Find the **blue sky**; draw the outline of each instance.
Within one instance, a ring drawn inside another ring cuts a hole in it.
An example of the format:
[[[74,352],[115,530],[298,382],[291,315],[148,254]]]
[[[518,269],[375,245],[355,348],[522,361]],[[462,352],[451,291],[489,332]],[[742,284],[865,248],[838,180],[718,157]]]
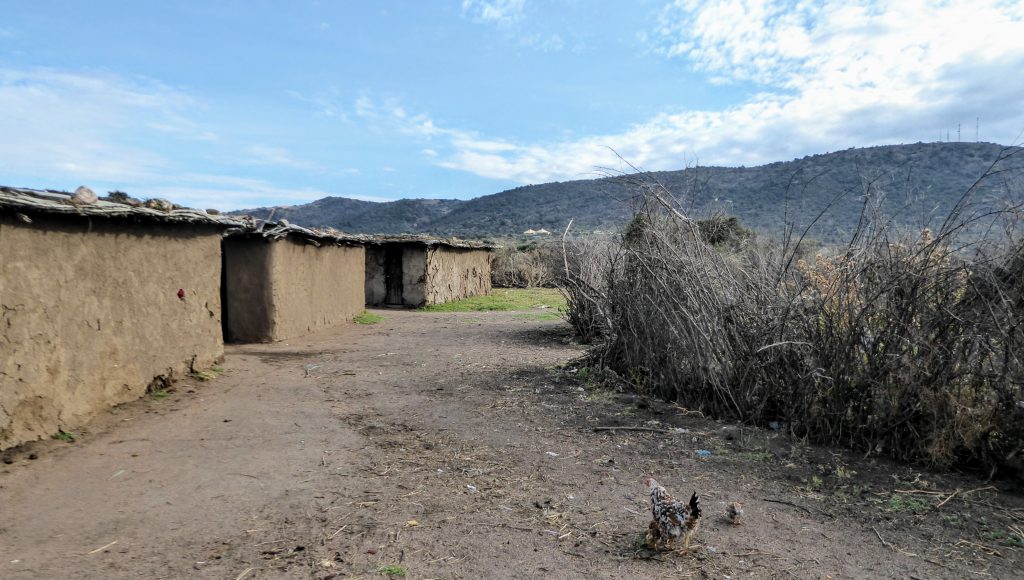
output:
[[[857,146],[939,140],[962,124],[962,140],[974,141],[977,118],[981,140],[1016,144],[1024,127],[1024,1],[962,1],[836,2],[503,0],[331,1],[210,0],[145,2],[0,0],[0,184],[69,190],[83,184],[102,192],[117,188],[140,197],[163,197],[185,205],[226,209],[303,203],[329,195],[381,200],[417,197],[471,198],[528,183],[592,178],[600,168],[626,169],[616,155],[643,169],[668,170],[695,164],[753,165]]]

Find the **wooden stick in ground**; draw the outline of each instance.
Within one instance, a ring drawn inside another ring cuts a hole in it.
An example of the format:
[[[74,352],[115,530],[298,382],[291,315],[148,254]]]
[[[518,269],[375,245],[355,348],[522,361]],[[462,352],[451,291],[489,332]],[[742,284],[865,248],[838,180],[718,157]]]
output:
[[[89,554],[94,554],[102,551],[118,543],[118,539],[106,545],[91,551],[87,553]]]
[[[895,551],[895,548],[890,543],[883,539],[877,529],[873,526],[872,525],[872,529],[882,544],[886,547],[894,551]]]
[[[943,500],[938,504],[937,503],[936,509],[940,508],[960,493],[960,489],[957,489],[951,493]]]
[[[604,427],[595,427],[591,429],[595,432],[608,431],[637,431],[644,432],[667,433],[672,433],[673,431],[665,429],[645,427],[615,426],[606,426]]]
[[[566,277],[567,280],[570,279],[570,274],[566,250],[566,239],[572,225],[574,218],[571,218],[568,223],[563,233],[561,241],[564,265]]]
[[[803,506],[790,502],[786,501],[767,498],[761,498],[761,501],[786,505],[800,509],[807,513],[810,516],[813,512],[811,510]]]

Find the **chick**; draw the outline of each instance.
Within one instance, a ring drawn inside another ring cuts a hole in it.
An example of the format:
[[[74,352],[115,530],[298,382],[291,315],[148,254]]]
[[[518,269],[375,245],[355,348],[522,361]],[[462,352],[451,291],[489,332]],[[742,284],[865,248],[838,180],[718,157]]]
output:
[[[742,524],[744,514],[742,504],[738,502],[731,502],[727,504],[726,513],[726,517],[731,524],[736,525]]]

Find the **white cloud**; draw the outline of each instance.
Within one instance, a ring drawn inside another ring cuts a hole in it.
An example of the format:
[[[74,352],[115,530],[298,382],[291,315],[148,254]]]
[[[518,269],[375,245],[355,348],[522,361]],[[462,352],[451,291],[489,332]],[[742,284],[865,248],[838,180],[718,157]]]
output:
[[[318,113],[327,118],[336,118],[346,122],[351,120],[348,115],[338,103],[338,92],[335,88],[325,94],[309,96],[303,94],[298,91],[292,90],[287,91],[288,95],[301,102],[314,105]]]
[[[748,80],[773,86],[800,90],[817,83],[856,89],[897,89],[904,94],[909,88],[928,89],[944,66],[974,60],[983,63],[1008,52],[1020,52],[1024,3],[991,1],[946,1],[908,0],[892,2],[841,1],[792,3],[775,1],[721,0],[710,2],[678,0],[663,10],[659,49],[667,55],[686,57],[695,68],[720,75],[726,80]]]
[[[181,169],[182,159],[167,157],[153,144],[169,137],[185,142],[185,150],[194,148],[194,142],[218,143],[218,136],[189,115],[204,108],[204,104],[189,94],[148,79],[131,79],[103,73],[71,73],[49,69],[18,70],[0,67],[0,134],[7,137],[0,140],[0,182],[16,186],[69,188],[85,184],[100,192],[119,188],[139,197],[162,197],[184,205],[227,210],[264,205],[308,202],[330,194],[313,188],[282,188],[264,180],[194,173]],[[295,158],[288,150],[263,144],[252,144],[239,153],[233,149],[231,161],[244,164],[270,164],[306,170],[318,169],[311,163]]]
[[[244,148],[245,157],[242,163],[254,165],[274,165],[310,171],[311,170],[320,170],[317,165],[309,161],[295,158],[291,152],[284,148],[276,147],[263,144],[253,144]]]
[[[532,33],[519,36],[519,42],[522,46],[535,49],[544,52],[556,52],[564,50],[565,44],[560,34],[553,34],[547,35],[539,33]]]
[[[160,197],[182,205],[203,209],[212,208],[227,211],[265,206],[293,205],[306,203],[332,195],[326,192],[309,188],[298,189],[277,187],[265,181],[241,178],[236,180],[226,179],[216,176],[191,175],[189,179],[177,184],[172,182],[153,187],[149,187],[142,191],[129,193],[136,195],[142,194],[146,197]]]
[[[197,101],[185,93],[147,79],[127,80],[110,75],[88,75],[67,73],[48,69],[15,70],[0,68],[0,133],[9,137],[0,141],[0,172],[8,174],[66,175],[77,178],[116,179],[138,179],[151,177],[167,167],[168,161],[159,154],[137,144],[134,139],[140,126],[200,139],[209,138],[211,134],[185,118],[183,112],[197,106]]]
[[[463,14],[469,16],[477,22],[507,26],[515,23],[523,19],[525,14],[525,0],[463,0],[462,5]]]
[[[526,24],[527,17],[526,0],[462,0],[462,13],[477,23],[494,26],[500,30],[504,39],[521,47],[548,53],[559,52],[565,48],[565,42],[561,34],[541,32]]]
[[[654,41],[659,54],[682,60],[719,83],[753,83],[761,88],[740,104],[720,110],[662,112],[621,132],[573,140],[520,144],[485,138],[471,131],[443,128],[421,114],[421,135],[445,139],[449,148],[434,161],[441,166],[487,177],[533,183],[593,175],[594,168],[618,165],[614,151],[643,169],[679,169],[696,156],[703,164],[756,164],[852,146],[934,140],[939,130],[981,118],[983,140],[1011,143],[1024,127],[1019,71],[1024,68],[1024,3],[1001,1],[943,1],[786,3],[733,0],[712,1],[680,0],[664,8]],[[395,120],[405,131],[415,129]]]
[[[182,205],[199,208],[214,208],[224,211],[228,211],[266,206],[296,205],[306,203],[334,195],[343,195],[349,198],[375,202],[391,201],[382,197],[353,194],[343,194],[333,193],[313,188],[284,188],[264,180],[254,178],[196,173],[185,173],[178,176],[169,176],[158,184],[127,192],[135,196],[163,198]]]

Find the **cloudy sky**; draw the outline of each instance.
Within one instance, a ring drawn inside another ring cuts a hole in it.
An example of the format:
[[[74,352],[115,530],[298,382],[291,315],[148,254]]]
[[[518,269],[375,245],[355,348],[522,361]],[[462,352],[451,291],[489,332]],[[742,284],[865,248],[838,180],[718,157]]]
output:
[[[599,168],[623,168],[618,156],[645,170],[679,169],[692,164],[753,165],[852,147],[953,139],[988,141],[1019,144],[1024,126],[1024,3],[1019,0],[836,2],[518,0],[300,1],[244,0],[82,1],[0,2],[0,183],[24,187],[120,189],[140,197],[164,197],[186,205],[226,209],[302,203],[330,195],[379,200],[419,197],[473,198],[523,184],[591,178]]]

